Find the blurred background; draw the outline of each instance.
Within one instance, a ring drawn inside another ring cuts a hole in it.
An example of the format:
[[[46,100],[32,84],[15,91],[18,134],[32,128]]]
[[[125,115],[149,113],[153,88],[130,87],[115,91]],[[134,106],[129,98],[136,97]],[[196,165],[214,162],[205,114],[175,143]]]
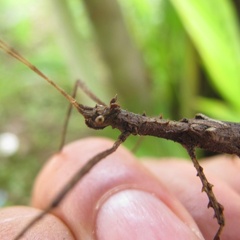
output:
[[[93,92],[107,104],[117,92],[119,102],[122,108],[138,113],[145,113],[150,116],[161,115],[165,118],[177,120],[184,118],[192,118],[198,111],[217,119],[238,122],[240,118],[240,41],[239,26],[240,6],[239,1],[227,0],[182,0],[101,0],[38,1],[28,0],[1,0],[0,5],[0,38],[13,47],[70,94],[76,79],[81,78]],[[60,141],[63,123],[66,115],[68,103],[55,89],[21,63],[1,51],[0,56],[0,205],[23,204],[28,202],[32,184],[37,173],[48,157],[57,151]],[[172,156],[188,158],[184,149],[175,143],[151,137],[145,137],[136,153],[139,156]],[[83,118],[74,111],[70,120],[66,142],[93,135],[106,136],[115,140],[119,133],[117,130],[107,129],[100,131],[89,130],[84,124]],[[91,106],[95,104],[79,90],[77,98],[79,102]],[[130,149],[136,144],[138,137],[132,137],[124,144]],[[198,152],[199,158],[211,153]]]

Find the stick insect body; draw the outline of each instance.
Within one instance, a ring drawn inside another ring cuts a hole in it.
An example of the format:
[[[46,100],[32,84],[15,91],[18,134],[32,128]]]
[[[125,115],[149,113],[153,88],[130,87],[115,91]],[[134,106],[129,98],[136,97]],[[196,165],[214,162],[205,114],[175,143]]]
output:
[[[125,141],[129,135],[153,136],[170,140],[180,143],[187,151],[192,160],[202,184],[202,190],[206,192],[209,200],[208,207],[212,207],[219,225],[219,228],[213,240],[218,240],[225,224],[223,212],[223,207],[217,200],[212,190],[213,185],[209,183],[203,171],[203,169],[198,162],[195,155],[195,149],[196,147],[216,152],[234,154],[240,156],[240,141],[238,136],[240,135],[238,124],[229,122],[220,121],[209,118],[202,114],[198,114],[192,119],[183,119],[179,121],[166,120],[161,118],[155,118],[133,113],[122,109],[117,103],[117,98],[115,97],[111,100],[109,106],[105,104],[95,96],[91,97],[98,103],[95,107],[89,107],[78,103],[73,97],[68,94],[51,80],[47,77],[38,69],[0,39],[0,47],[6,52],[23,63],[43,78],[62,94],[78,111],[84,118],[87,126],[94,129],[102,129],[108,126],[118,129],[121,133],[117,140],[112,147],[96,155],[88,161],[85,166],[79,170],[62,190],[42,213],[34,218],[15,238],[15,240],[20,239],[25,233],[32,226],[49,212],[59,205],[59,204],[67,194],[83,176],[85,176],[97,163],[117,149],[121,143]]]

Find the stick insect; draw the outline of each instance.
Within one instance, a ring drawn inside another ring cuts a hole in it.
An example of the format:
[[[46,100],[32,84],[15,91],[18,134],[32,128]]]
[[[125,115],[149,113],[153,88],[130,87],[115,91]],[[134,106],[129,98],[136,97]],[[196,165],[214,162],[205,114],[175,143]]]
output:
[[[83,105],[77,102],[74,97],[68,94],[54,82],[45,75],[37,68],[7,44],[0,40],[0,46],[4,51],[23,63],[50,84],[67,99],[71,107],[75,107],[80,114],[84,117],[87,126],[94,129],[103,129],[110,126],[119,130],[120,134],[118,138],[115,142],[112,147],[94,156],[72,177],[68,183],[59,193],[46,209],[40,214],[35,217],[13,240],[18,240],[37,222],[59,205],[59,204],[76,184],[100,161],[112,153],[131,135],[152,136],[174,141],[182,145],[187,151],[197,171],[197,175],[200,179],[202,183],[202,189],[207,195],[209,200],[208,207],[214,208],[214,216],[217,220],[219,226],[213,240],[219,240],[220,236],[225,224],[225,221],[223,212],[224,208],[217,200],[212,190],[213,185],[209,183],[204,173],[202,168],[196,158],[195,149],[200,148],[215,152],[240,155],[239,125],[236,123],[214,120],[202,114],[197,114],[194,118],[190,119],[185,118],[179,121],[168,120],[161,118],[149,117],[144,114],[143,115],[137,114],[123,110],[117,102],[116,96],[111,100],[109,105],[104,103],[85,88],[84,91],[97,103],[95,107],[91,107]],[[80,81],[75,87],[80,84],[84,88]]]

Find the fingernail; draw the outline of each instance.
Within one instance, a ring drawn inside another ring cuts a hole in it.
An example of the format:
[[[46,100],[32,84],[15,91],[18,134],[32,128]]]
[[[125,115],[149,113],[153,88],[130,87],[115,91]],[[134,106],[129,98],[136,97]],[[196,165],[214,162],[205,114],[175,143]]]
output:
[[[106,200],[100,208],[96,220],[96,237],[100,240],[115,240],[122,239],[128,240],[136,239],[141,240],[152,239],[150,240],[159,239],[172,239],[170,240],[179,239],[199,239],[189,227],[182,221],[162,202],[156,197],[150,193],[132,189],[130,190],[124,190],[113,195]]]

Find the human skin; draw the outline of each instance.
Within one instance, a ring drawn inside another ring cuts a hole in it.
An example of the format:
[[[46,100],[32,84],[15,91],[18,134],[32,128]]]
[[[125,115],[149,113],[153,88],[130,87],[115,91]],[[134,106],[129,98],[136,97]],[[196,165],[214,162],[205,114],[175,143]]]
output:
[[[118,150],[99,163],[80,181],[53,212],[37,223],[27,232],[23,239],[63,239],[67,240],[74,239],[89,239],[110,240],[131,239],[145,240],[166,239],[177,240],[212,239],[218,228],[217,220],[213,218],[213,210],[207,208],[208,200],[205,193],[201,193],[201,183],[191,162],[181,159],[160,159],[145,158],[140,161],[130,152],[121,146]],[[113,142],[107,139],[99,138],[88,138],[68,144],[60,153],[54,155],[46,164],[36,179],[31,202],[31,207],[11,207],[0,209],[0,240],[11,240],[30,220],[35,214],[48,205],[72,175],[88,161],[90,157],[112,146]],[[213,190],[218,200],[225,208],[224,212],[226,221],[226,225],[221,236],[221,240],[235,240],[240,238],[240,173],[240,163],[237,157],[221,155],[200,162],[210,183],[214,185]]]

